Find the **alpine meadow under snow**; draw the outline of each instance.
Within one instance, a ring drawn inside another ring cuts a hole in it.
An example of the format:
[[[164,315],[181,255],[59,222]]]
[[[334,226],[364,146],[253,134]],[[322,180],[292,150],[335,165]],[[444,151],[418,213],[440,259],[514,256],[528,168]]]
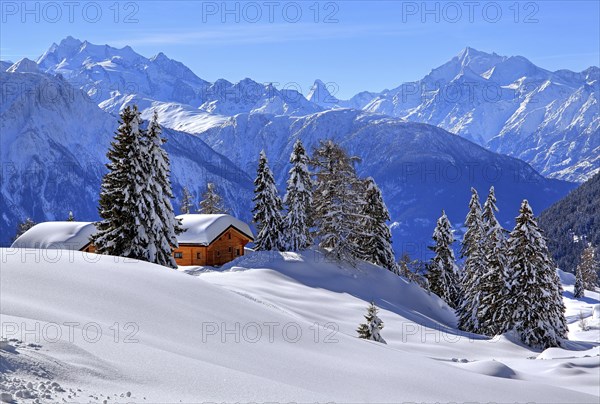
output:
[[[253,69],[233,42],[240,33],[249,52],[264,24],[236,26],[232,36],[203,42],[208,47],[231,41],[223,61],[208,52],[192,55],[198,44],[186,43],[221,31],[149,36],[142,22],[129,40],[142,50],[167,45],[205,63],[197,73],[161,52],[146,58],[129,46],[97,45],[68,36],[33,60],[1,61],[0,156],[0,403],[72,403],[329,402],[352,403],[461,402],[599,403],[600,399],[600,194],[600,68],[594,65],[581,71],[545,70],[522,56],[505,56],[466,48],[418,80],[380,91],[364,91],[344,100],[335,91],[337,84],[316,79],[308,92],[246,78],[232,83],[221,76],[246,70],[256,77],[270,72]],[[367,86],[387,66],[382,59],[354,78],[354,85]],[[283,70],[277,46],[288,45],[285,34],[268,47],[273,68]],[[347,37],[363,36],[361,26],[343,33],[330,24],[341,52]],[[217,2],[187,2],[185,7],[171,3],[172,12],[217,6]],[[165,14],[152,29],[166,33],[172,23]],[[369,62],[355,39],[351,52]],[[396,36],[383,25],[374,38]],[[161,2],[152,2],[144,15],[150,18]],[[326,43],[325,29],[310,32]],[[176,19],[183,33],[187,16]],[[294,44],[315,40],[301,35]],[[120,27],[113,34],[129,38]],[[318,62],[324,73],[332,66]],[[284,27],[273,23],[266,32]]]

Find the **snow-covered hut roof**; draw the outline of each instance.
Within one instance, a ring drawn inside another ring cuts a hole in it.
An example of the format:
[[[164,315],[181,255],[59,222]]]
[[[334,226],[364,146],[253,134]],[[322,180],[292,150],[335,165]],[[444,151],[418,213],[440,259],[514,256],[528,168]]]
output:
[[[73,222],[65,221],[63,222],[46,222],[37,224],[15,240],[11,247],[16,248],[58,249],[77,250],[81,250],[90,242],[89,237],[96,232],[96,228],[92,222]]]
[[[224,214],[184,214],[176,217],[181,220],[185,232],[181,233],[177,237],[179,243],[208,245],[230,227],[234,227],[238,231],[242,233],[253,240],[253,234],[247,224],[230,215]]]

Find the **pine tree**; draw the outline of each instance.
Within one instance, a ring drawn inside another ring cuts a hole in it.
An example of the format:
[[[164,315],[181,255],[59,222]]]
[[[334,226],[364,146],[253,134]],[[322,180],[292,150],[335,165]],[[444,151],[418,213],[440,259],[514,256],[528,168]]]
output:
[[[95,244],[97,253],[146,260],[148,255],[148,237],[146,225],[148,207],[143,205],[147,204],[148,171],[145,154],[147,150],[142,131],[140,114],[136,107],[127,106],[121,113],[119,127],[107,155],[109,161],[107,165],[109,172],[103,177],[99,203],[99,215],[103,219],[96,224],[98,231],[90,240]]]
[[[223,214],[227,213],[227,209],[225,208],[223,203],[223,199],[218,192],[216,187],[214,183],[207,183],[207,188],[205,192],[202,196],[202,201],[200,202],[200,206],[198,212],[202,214]]]
[[[400,259],[397,264],[398,271],[398,275],[405,277],[410,282],[415,282],[419,285],[425,290],[429,290],[429,285],[427,279],[424,275],[427,271],[427,263],[419,260],[412,260],[408,253],[404,253]]]
[[[523,342],[532,347],[544,349],[555,346],[560,346],[563,339],[567,337],[567,327],[564,313],[565,307],[562,298],[562,287],[547,248],[545,240],[540,231],[528,202],[524,200],[520,209],[520,214],[516,220],[516,225],[510,235],[508,242],[508,258],[511,271],[511,297],[507,303],[508,309],[512,314],[509,327],[515,330]]]
[[[285,246],[283,238],[283,221],[281,215],[282,203],[277,191],[272,172],[269,167],[266,155],[264,149],[260,154],[256,178],[254,182],[255,187],[253,200],[255,204],[253,211],[253,218],[258,230],[258,234],[254,242],[256,250],[283,250]]]
[[[485,335],[492,336],[500,334],[506,331],[512,315],[508,310],[507,302],[510,298],[511,292],[509,285],[509,270],[506,256],[507,244],[505,236],[505,231],[496,219],[495,212],[498,211],[494,189],[492,185],[483,208],[484,242],[483,240],[484,270],[479,283],[480,287],[479,326],[479,332]]]
[[[17,231],[15,236],[14,239],[15,240],[26,232],[37,224],[37,223],[32,220],[29,216],[26,220],[22,222],[17,225]]]
[[[184,186],[182,192],[182,196],[180,204],[180,213],[183,214],[190,214],[194,205],[193,198],[193,197],[189,190],[187,186]]]
[[[175,217],[174,211],[171,201],[174,197],[170,180],[170,160],[162,145],[167,141],[161,135],[161,129],[158,123],[158,117],[155,111],[148,127],[145,140],[147,147],[146,156],[148,180],[147,191],[148,198],[144,215],[147,220],[148,247],[146,261],[173,268],[178,268],[172,253],[173,249],[178,247],[177,235],[182,231],[181,224]]]
[[[284,229],[286,240],[286,249],[290,251],[300,251],[309,247],[312,243],[312,237],[310,231],[310,222],[312,199],[312,180],[308,168],[308,162],[309,160],[302,142],[299,139],[295,142],[293,151],[290,157],[290,163],[293,165],[289,172],[289,177],[287,183],[287,187],[283,202],[288,210],[284,220]]]
[[[577,266],[576,271],[576,278],[574,286],[574,297],[577,298],[582,298],[585,296],[584,275],[584,269],[582,265],[581,264]]]
[[[371,340],[379,342],[386,344],[386,341],[381,337],[380,332],[384,326],[383,321],[377,316],[378,312],[377,308],[373,302],[371,302],[367,310],[367,314],[364,316],[367,322],[360,324],[357,330],[359,338]]]
[[[466,258],[464,269],[461,279],[462,296],[460,305],[457,311],[459,328],[466,331],[477,333],[480,327],[478,318],[481,295],[481,289],[480,280],[485,270],[484,263],[484,255],[482,246],[484,233],[484,228],[482,216],[482,211],[477,191],[471,187],[472,196],[469,205],[469,211],[466,218],[465,225],[467,229],[464,235],[461,250],[461,256]]]
[[[592,244],[588,244],[588,245],[583,251],[581,255],[580,262],[576,270],[582,273],[582,285],[585,290],[589,290],[594,291],[598,286],[598,274],[600,270],[600,264],[597,259],[595,253],[595,249]]]
[[[430,286],[430,290],[441,298],[452,308],[457,308],[460,301],[460,295],[459,282],[455,260],[451,245],[454,241],[451,225],[444,211],[442,211],[442,215],[438,220],[433,234],[434,246],[429,248],[436,253],[428,268],[427,278]]]
[[[389,212],[385,204],[380,190],[377,186],[373,178],[369,177],[364,182],[364,203],[361,208],[360,213],[361,228],[363,235],[359,237],[359,242],[361,258],[367,261],[383,267],[397,274],[398,270],[392,245],[391,232],[386,222],[390,220]]]
[[[66,221],[72,222],[76,220],[75,219],[72,211],[69,211],[68,217],[67,217]]]
[[[311,163],[316,172],[316,184],[313,196],[313,218],[316,229],[316,236],[319,242],[319,247],[326,250],[328,257],[353,264],[360,255],[360,249],[357,241],[361,233],[359,207],[364,204],[360,191],[362,187],[354,169],[354,162],[359,160],[355,157],[351,157],[338,145],[329,139],[328,141],[321,141],[319,147],[314,151]]]

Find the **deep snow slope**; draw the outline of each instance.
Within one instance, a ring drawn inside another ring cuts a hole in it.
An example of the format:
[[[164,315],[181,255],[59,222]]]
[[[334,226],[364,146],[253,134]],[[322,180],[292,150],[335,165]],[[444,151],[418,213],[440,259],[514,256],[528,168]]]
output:
[[[575,184],[544,178],[527,164],[519,160],[491,152],[465,139],[430,125],[404,122],[397,118],[350,109],[337,109],[301,117],[275,116],[264,114],[241,114],[227,120],[218,126],[203,131],[197,134],[217,152],[226,154],[246,172],[254,173],[260,150],[265,150],[279,186],[283,192],[289,168],[288,159],[296,139],[301,139],[309,151],[322,139],[334,139],[350,152],[363,160],[356,166],[360,175],[373,177],[381,188],[392,218],[392,228],[396,253],[407,252],[417,258],[423,258],[428,251],[426,246],[442,209],[446,209],[452,222],[459,228],[467,213],[471,187],[476,186],[483,200],[491,185],[495,186],[500,219],[506,228],[512,228],[522,199],[527,198],[531,202],[535,212],[539,212],[565,195]]]
[[[107,113],[98,107],[82,90],[75,88],[62,78],[40,73],[0,73],[3,95],[0,111],[0,160],[2,164],[2,181],[0,185],[0,244],[9,245],[18,222],[30,217],[37,221],[66,219],[69,211],[73,211],[77,220],[92,221],[97,219],[97,204],[102,176],[105,172],[106,153],[118,126],[118,116]],[[196,136],[168,129],[163,133],[167,141],[165,148],[169,153],[172,165],[172,180],[174,191],[179,197],[183,186],[188,186],[195,195],[203,192],[207,181],[217,182],[234,214],[246,212],[246,201],[251,199],[252,179],[227,158],[215,152]]]
[[[473,341],[451,328],[455,318],[439,299],[379,268],[366,265],[353,269],[325,262],[318,253],[294,254],[250,254],[230,265],[231,270],[221,273],[202,273],[197,277],[158,266],[106,256],[56,254],[42,251],[3,249],[0,289],[2,333],[10,341],[2,343],[2,389],[15,396],[47,394],[46,401],[141,402],[222,402],[276,401],[395,402],[408,401],[597,402],[598,357],[579,357],[594,344],[580,342],[571,359],[533,360],[538,354],[508,341]],[[388,345],[356,339],[354,331],[370,298],[382,306],[381,316],[386,324],[383,333]]]

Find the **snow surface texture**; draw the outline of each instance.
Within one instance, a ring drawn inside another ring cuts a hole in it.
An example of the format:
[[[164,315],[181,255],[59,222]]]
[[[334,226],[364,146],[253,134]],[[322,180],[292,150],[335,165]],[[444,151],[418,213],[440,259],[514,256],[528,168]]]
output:
[[[55,249],[68,250],[79,250],[86,246],[90,240],[90,236],[96,232],[96,228],[93,223],[87,222],[72,222],[66,221],[64,222],[47,222],[37,224],[22,235],[12,244],[11,248]]]
[[[396,402],[411,401],[598,403],[599,357],[591,350],[598,345],[598,319],[591,320],[592,306],[598,303],[598,293],[588,292],[587,298],[575,300],[568,295],[573,287],[567,284],[565,294],[572,340],[565,352],[535,352],[511,341],[510,335],[493,340],[456,331],[454,314],[441,300],[385,270],[365,264],[354,269],[327,262],[319,252],[293,253],[250,253],[216,272],[207,268],[185,267],[187,274],[150,264],[113,257],[64,251],[63,255],[46,256],[47,250],[3,249],[0,287],[2,336],[9,340],[2,343],[2,392],[13,397],[45,397],[45,401],[110,402],[264,402]],[[355,332],[371,299],[379,306],[387,345],[358,339]],[[589,331],[577,331],[576,318],[581,310],[589,321]]]
[[[247,224],[227,214],[186,214],[175,217],[181,220],[182,226],[185,231],[177,236],[178,243],[191,243],[208,245],[218,236],[231,226],[234,227],[249,237],[254,237],[252,232]]]

